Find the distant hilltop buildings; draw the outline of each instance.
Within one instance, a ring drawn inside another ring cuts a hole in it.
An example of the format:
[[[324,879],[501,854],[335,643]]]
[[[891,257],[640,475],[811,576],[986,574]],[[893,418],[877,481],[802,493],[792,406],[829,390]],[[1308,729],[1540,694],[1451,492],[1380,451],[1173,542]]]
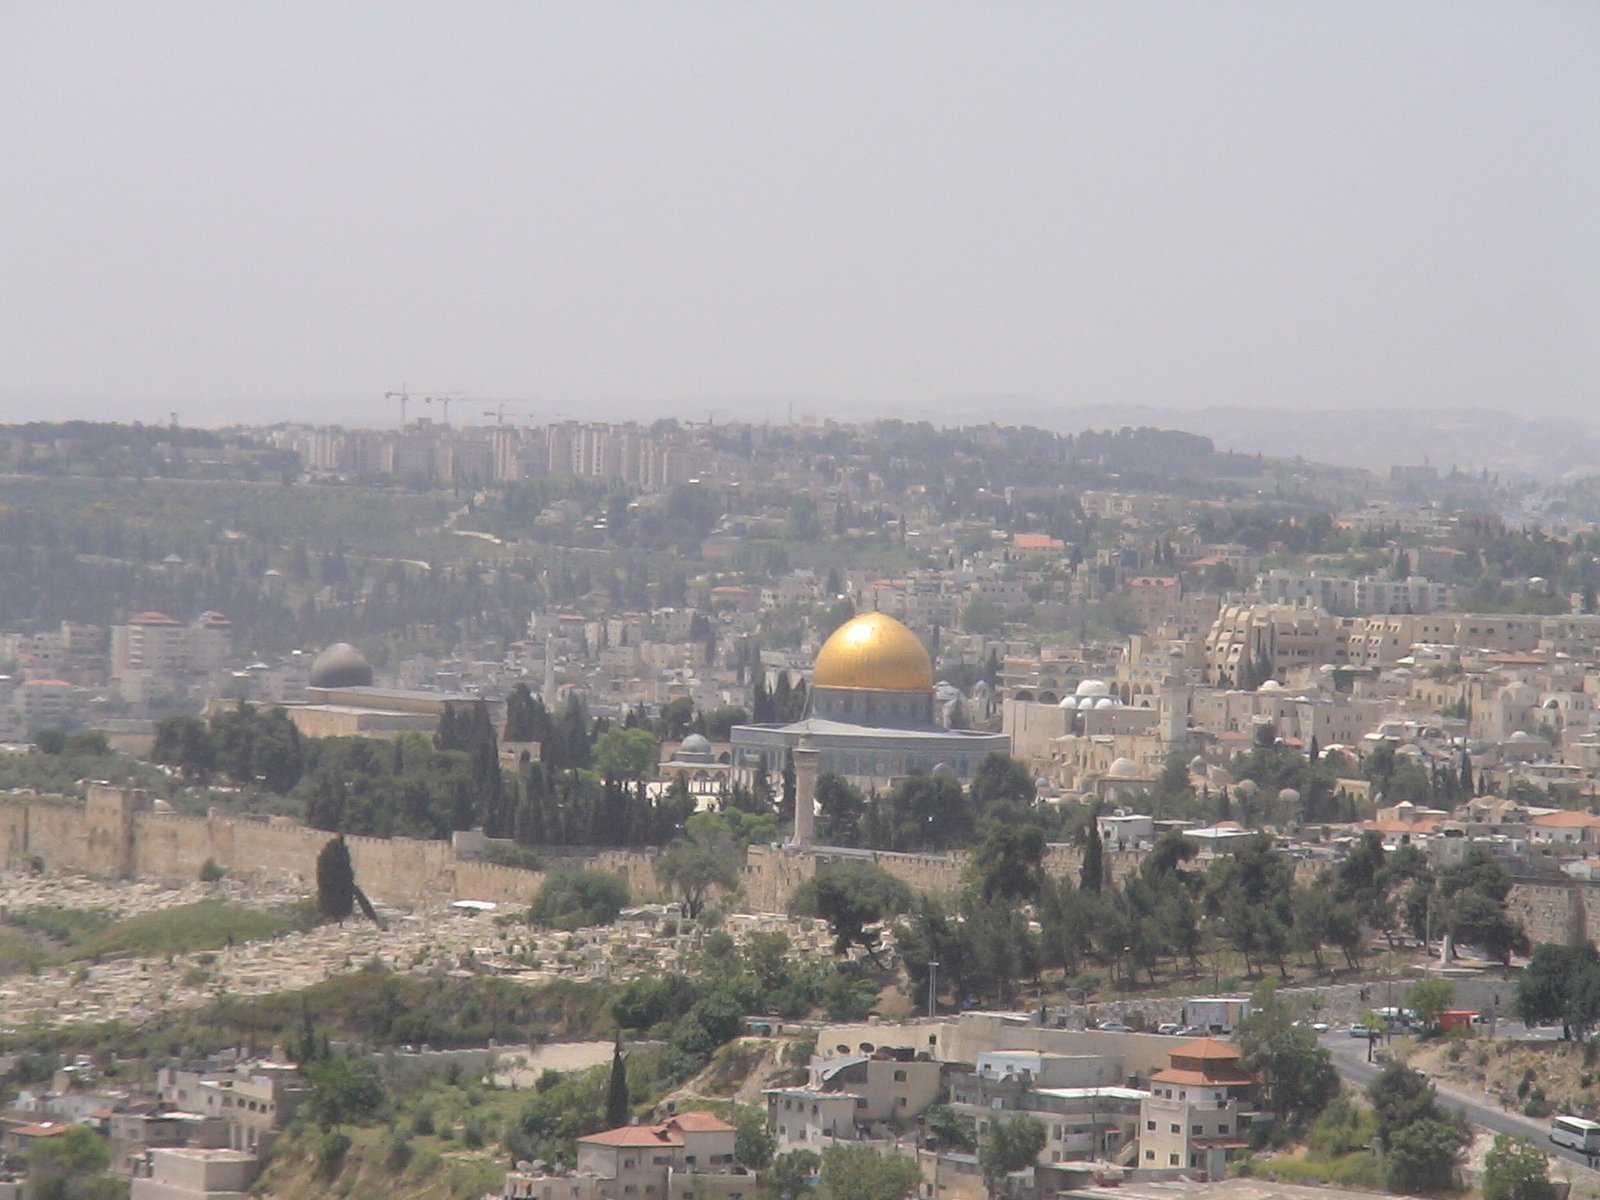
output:
[[[679,434],[650,432],[637,425],[565,421],[541,427],[502,425],[453,428],[422,418],[397,431],[327,428],[294,428],[273,433],[277,447],[295,452],[310,472],[358,475],[387,475],[444,484],[509,482],[544,474],[562,474],[616,481],[651,489],[689,482],[692,475],[689,448]]]

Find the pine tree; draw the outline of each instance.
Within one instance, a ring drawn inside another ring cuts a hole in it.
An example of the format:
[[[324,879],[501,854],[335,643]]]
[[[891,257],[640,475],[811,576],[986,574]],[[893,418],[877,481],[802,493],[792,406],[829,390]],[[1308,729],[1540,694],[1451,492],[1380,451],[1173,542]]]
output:
[[[1460,794],[1465,799],[1471,799],[1474,795],[1474,782],[1473,771],[1469,752],[1463,751],[1460,767]]]
[[[607,1093],[606,1114],[607,1128],[612,1129],[627,1125],[630,1119],[631,1112],[624,1057],[619,1032],[616,1037]]]

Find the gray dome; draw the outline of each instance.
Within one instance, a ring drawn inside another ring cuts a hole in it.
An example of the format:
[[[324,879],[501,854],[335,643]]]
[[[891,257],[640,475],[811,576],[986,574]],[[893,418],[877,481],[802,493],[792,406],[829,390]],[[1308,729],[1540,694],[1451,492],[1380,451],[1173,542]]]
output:
[[[691,733],[682,740],[675,756],[679,761],[708,762],[712,761],[712,749],[709,740],[701,734]]]
[[[317,655],[310,668],[309,681],[311,687],[330,688],[361,686],[371,686],[373,682],[373,672],[370,665],[358,649],[349,643],[340,642],[329,646]]]

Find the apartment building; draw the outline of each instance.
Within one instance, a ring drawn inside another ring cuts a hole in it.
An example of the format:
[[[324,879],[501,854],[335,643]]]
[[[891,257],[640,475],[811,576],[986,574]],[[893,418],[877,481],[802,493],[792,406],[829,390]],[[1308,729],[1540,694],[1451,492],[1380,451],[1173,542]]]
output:
[[[1183,1043],[1171,1050],[1169,1066],[1153,1074],[1140,1111],[1139,1166],[1154,1168],[1181,1168],[1198,1171],[1213,1180],[1225,1177],[1228,1153],[1246,1148],[1259,1081],[1240,1064],[1240,1051],[1230,1044],[1207,1037]]]
[[[940,1097],[942,1068],[938,1062],[916,1058],[909,1050],[880,1050],[872,1055],[857,1055],[813,1060],[806,1086],[767,1090],[768,1126],[781,1151],[803,1148],[817,1150],[831,1140],[850,1140],[875,1124],[897,1125],[917,1118]]]

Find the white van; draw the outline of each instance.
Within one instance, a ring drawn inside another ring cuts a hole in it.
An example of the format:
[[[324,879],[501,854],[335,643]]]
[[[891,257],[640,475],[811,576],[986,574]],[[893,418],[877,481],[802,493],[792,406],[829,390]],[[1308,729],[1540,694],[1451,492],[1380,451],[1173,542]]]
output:
[[[1559,1115],[1552,1122],[1549,1137],[1551,1142],[1576,1150],[1587,1155],[1600,1153],[1600,1123],[1575,1116]]]

